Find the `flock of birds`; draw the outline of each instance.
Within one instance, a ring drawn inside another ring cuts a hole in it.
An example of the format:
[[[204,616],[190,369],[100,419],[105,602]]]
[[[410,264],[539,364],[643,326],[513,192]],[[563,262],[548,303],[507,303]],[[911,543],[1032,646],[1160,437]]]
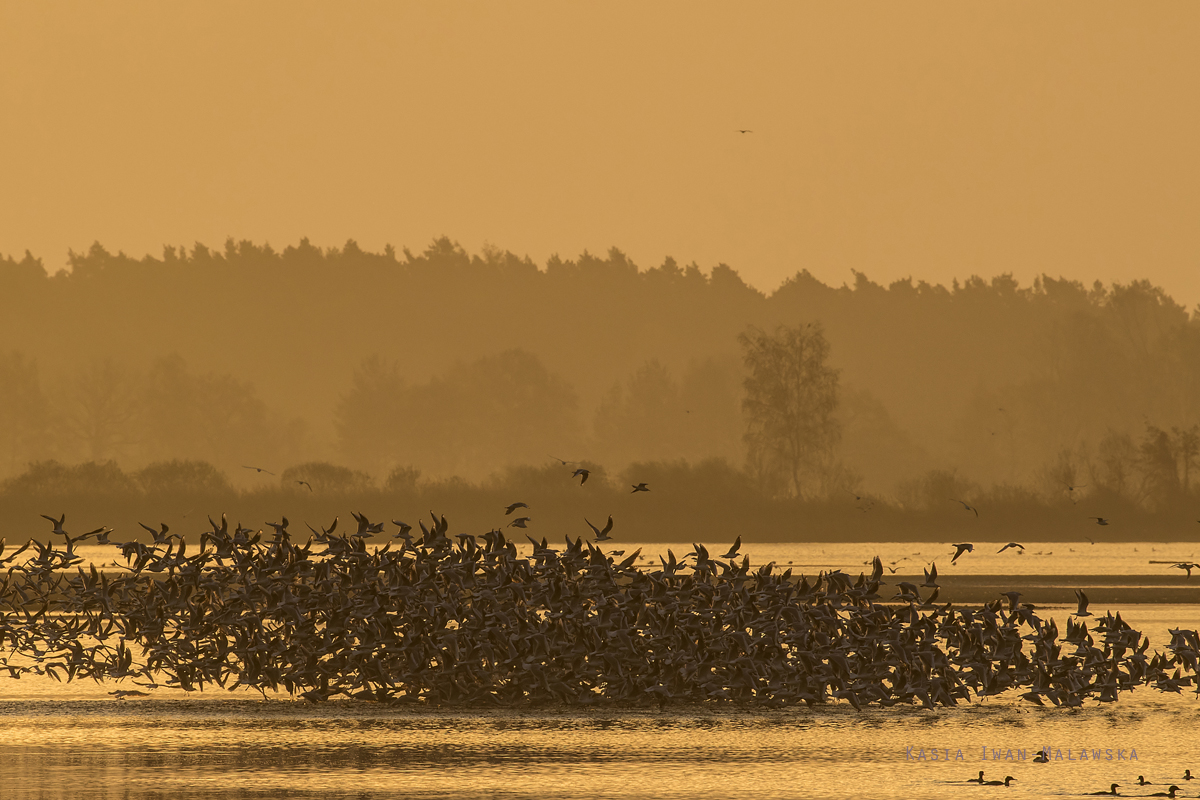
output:
[[[1008,787],[1017,779],[1011,776],[1006,776],[1004,780],[984,780],[984,771],[980,770],[976,778],[967,779],[965,783],[975,783],[985,786],[1001,786]],[[1165,791],[1152,793],[1147,795],[1136,795],[1142,797],[1164,797],[1173,798],[1186,796],[1175,794],[1182,789],[1178,785],[1172,784]],[[1085,796],[1120,796],[1116,790],[1122,785],[1118,783],[1111,783],[1109,790],[1090,792]],[[1143,775],[1139,775],[1136,782],[1137,786],[1148,786],[1155,784],[1150,781],[1146,781]],[[1190,769],[1186,769],[1180,780],[1186,782],[1196,778],[1191,773]],[[1048,763],[1049,760],[1044,752],[1034,759],[1034,763]]]
[[[385,526],[355,514],[356,528],[339,532],[337,523],[294,539],[287,518],[268,525],[272,533],[214,520],[193,547],[166,526],[146,527],[152,541],[111,541],[108,527],[75,536],[55,517],[51,542],[30,541],[12,553],[0,553],[0,671],[73,680],[130,679],[144,688],[280,690],[316,703],[336,696],[433,704],[524,706],[538,703],[643,705],[713,701],[778,706],[844,701],[854,707],[921,704],[929,709],[1016,691],[1028,702],[1075,708],[1090,699],[1108,703],[1139,686],[1177,693],[1199,684],[1200,636],[1179,628],[1161,651],[1116,615],[1097,617],[1089,630],[1086,595],[1062,634],[1055,620],[1043,618],[1014,591],[974,609],[936,604],[937,568],[925,577],[936,593],[923,600],[912,583],[887,598],[880,558],[856,578],[836,569],[810,579],[766,564],[753,571],[738,542],[718,557],[699,544],[680,559],[670,550],[651,567],[637,566],[640,550],[620,559],[601,545],[612,538],[613,520],[556,547],[528,536],[533,554],[524,558],[499,527],[482,534],[451,534],[445,516],[413,526],[393,519],[398,530],[380,546]],[[92,540],[118,549],[126,564],[116,572],[85,568],[76,547]],[[139,695],[142,690],[117,690],[117,698]],[[509,515],[528,505],[513,503]]]

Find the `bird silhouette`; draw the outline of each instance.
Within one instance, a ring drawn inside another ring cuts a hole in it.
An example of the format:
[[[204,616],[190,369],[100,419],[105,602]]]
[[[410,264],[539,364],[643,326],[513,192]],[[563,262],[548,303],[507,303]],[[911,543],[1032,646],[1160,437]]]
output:
[[[275,473],[260,467],[243,465],[243,468],[254,470],[259,473],[265,473],[274,476]]]
[[[974,545],[970,543],[957,543],[952,545],[957,549],[952,559],[952,564],[956,563],[958,558],[965,553],[973,552],[974,548]]]
[[[580,468],[573,471],[572,477],[581,477],[581,485],[583,485],[587,480],[590,474],[590,470],[584,468]]]
[[[977,517],[979,514],[978,509],[970,505],[964,501],[954,498],[950,498],[950,500],[962,504],[965,510],[972,511]]]
[[[1087,609],[1089,602],[1087,596],[1082,590],[1076,589],[1075,592],[1078,602],[1078,609],[1072,616],[1093,616]]]
[[[645,482],[633,485],[631,493],[646,492],[650,490]]]

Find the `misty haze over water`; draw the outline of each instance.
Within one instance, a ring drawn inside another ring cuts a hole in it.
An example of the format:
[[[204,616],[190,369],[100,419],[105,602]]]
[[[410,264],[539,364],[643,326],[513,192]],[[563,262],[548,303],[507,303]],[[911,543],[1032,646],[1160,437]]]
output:
[[[353,243],[326,251],[304,242],[283,249],[229,240],[224,250],[165,248],[161,258],[132,259],[96,246],[71,258],[71,271],[49,276],[34,257],[0,260],[0,464],[5,500],[87,494],[180,500],[182,514],[199,496],[205,513],[218,513],[257,493],[289,493],[292,507],[339,495],[347,503],[374,492],[383,505],[460,499],[470,509],[492,494],[508,502],[529,493],[571,490],[570,472],[585,464],[596,474],[587,489],[648,481],[658,494],[720,494],[743,510],[766,501],[854,509],[864,518],[902,511],[956,522],[973,508],[1059,527],[1099,517],[1139,521],[1130,539],[1168,527],[1176,538],[1200,531],[1195,473],[1200,455],[1200,319],[1148,282],[1093,287],[1045,276],[1027,287],[1006,276],[943,287],[909,280],[882,287],[859,273],[853,286],[828,287],[802,271],[768,296],[746,285],[733,268],[676,264],[641,269],[617,250],[539,265],[495,248],[472,256],[445,238],[421,252],[364,252]],[[748,463],[744,331],[819,324],[838,383],[832,420],[838,435],[790,491],[762,484]]]

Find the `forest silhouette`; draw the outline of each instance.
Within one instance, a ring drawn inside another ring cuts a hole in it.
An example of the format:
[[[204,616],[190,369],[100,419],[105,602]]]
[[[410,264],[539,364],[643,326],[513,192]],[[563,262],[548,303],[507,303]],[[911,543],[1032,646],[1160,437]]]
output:
[[[582,515],[618,517],[617,535],[650,540],[721,539],[753,530],[757,540],[1007,537],[1016,525],[1030,538],[1193,538],[1200,534],[1200,318],[1147,281],[1093,286],[1044,276],[1025,288],[1008,275],[941,286],[911,280],[880,286],[857,272],[851,285],[830,288],[802,270],[769,295],[748,286],[731,267],[664,264],[642,270],[618,250],[537,264],[496,248],[472,255],[444,237],[420,253],[315,247],[306,240],[284,249],[230,240],[222,251],[167,247],[159,258],[111,254],[99,244],[69,257],[70,269],[50,275],[33,255],[0,260],[0,520],[24,534],[41,512],[105,524],[183,520],[226,511],[255,525],[285,512],[316,524],[356,509],[373,517],[420,516],[435,508],[469,527],[507,524],[495,511],[518,499],[530,503],[540,534],[582,533]],[[834,416],[841,432],[828,472],[786,492],[763,482],[747,464],[744,333],[818,323],[840,384]],[[586,486],[570,475],[581,465],[593,470]],[[652,491],[627,496],[640,481]],[[1101,530],[1092,516],[1114,520]]]

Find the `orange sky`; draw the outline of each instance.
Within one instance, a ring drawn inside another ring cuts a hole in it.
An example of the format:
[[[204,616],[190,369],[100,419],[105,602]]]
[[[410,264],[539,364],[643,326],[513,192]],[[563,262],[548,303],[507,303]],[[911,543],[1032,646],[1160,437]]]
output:
[[[159,253],[163,243],[220,245],[228,235],[283,246],[305,236],[326,247],[353,238],[370,250],[390,243],[419,250],[443,233],[475,252],[487,243],[543,260],[618,246],[645,268],[669,255],[707,268],[723,260],[766,291],[802,267],[834,285],[851,279],[854,268],[883,283],[908,275],[935,282],[1010,271],[1026,282],[1041,271],[1088,281],[1154,280],[1191,308],[1200,302],[1200,9],[1196,2],[657,3],[526,3],[70,2],[0,2],[0,252],[19,256],[28,247],[53,270],[95,240],[132,254]]]

